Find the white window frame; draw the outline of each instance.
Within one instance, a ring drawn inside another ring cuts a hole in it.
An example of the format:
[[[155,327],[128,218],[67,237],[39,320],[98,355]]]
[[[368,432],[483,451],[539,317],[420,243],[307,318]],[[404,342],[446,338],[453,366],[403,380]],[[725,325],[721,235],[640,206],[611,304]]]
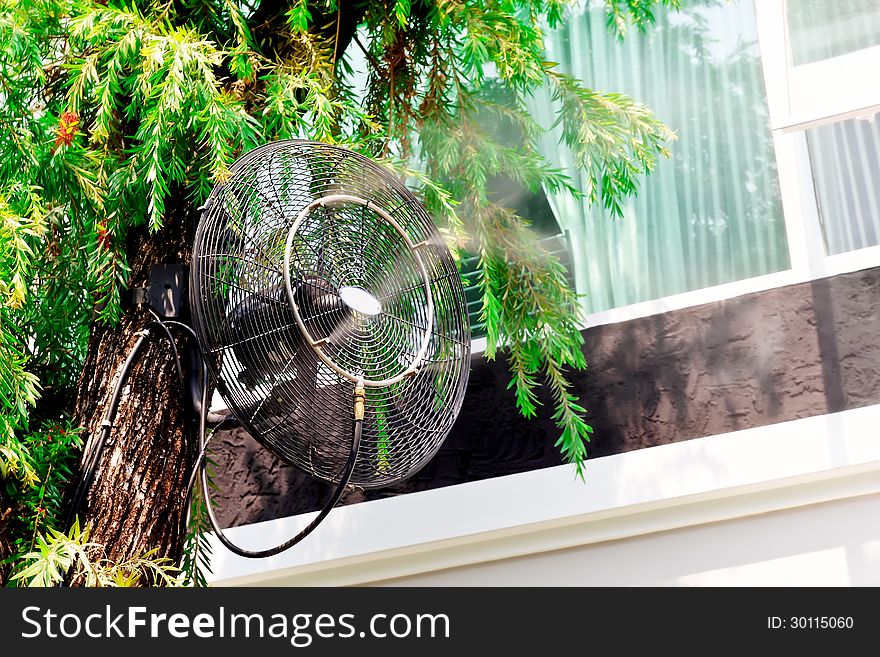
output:
[[[797,280],[804,281],[880,265],[880,246],[867,247],[833,255],[828,255],[823,237],[805,130],[848,120],[873,120],[880,110],[880,78],[875,74],[880,68],[880,45],[843,55],[799,66],[791,66],[789,59],[789,35],[787,21],[787,0],[755,0],[758,35],[774,141],[792,270]]]
[[[880,78],[875,74],[880,68],[880,45],[839,56],[798,66],[790,65],[789,53],[790,49],[786,0],[754,0],[772,126],[773,130],[795,131],[844,119],[872,115],[880,110]]]

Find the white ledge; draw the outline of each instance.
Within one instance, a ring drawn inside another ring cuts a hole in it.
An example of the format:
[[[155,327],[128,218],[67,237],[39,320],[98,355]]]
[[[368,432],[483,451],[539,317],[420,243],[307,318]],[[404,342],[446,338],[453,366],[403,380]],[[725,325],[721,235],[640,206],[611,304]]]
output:
[[[288,552],[266,559],[249,560],[232,554],[212,536],[212,585],[350,585],[650,533],[861,495],[880,492],[880,444],[875,427],[880,426],[880,404],[867,407],[670,444],[588,461],[585,483],[577,479],[571,466],[555,467],[336,508],[314,534]],[[229,529],[227,533],[235,542],[249,549],[264,548],[284,541],[315,517],[312,513]]]

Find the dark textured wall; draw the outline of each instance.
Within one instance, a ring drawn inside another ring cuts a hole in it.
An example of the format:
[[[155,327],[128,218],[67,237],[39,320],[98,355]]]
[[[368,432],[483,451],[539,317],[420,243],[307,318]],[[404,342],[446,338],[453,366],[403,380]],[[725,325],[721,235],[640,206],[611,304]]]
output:
[[[880,267],[640,319],[587,329],[584,333],[589,370],[575,375],[575,387],[587,408],[595,431],[590,458],[872,404],[880,401]],[[546,410],[538,420],[526,421],[516,413],[503,362],[490,363],[476,358],[464,407],[454,429],[436,458],[412,479],[392,489],[347,494],[344,504],[557,465],[560,461],[554,443],[558,434]],[[216,437],[217,482],[222,491],[220,519],[228,526],[275,518],[318,508],[329,491],[326,486],[309,480],[278,461],[242,431],[232,431]]]

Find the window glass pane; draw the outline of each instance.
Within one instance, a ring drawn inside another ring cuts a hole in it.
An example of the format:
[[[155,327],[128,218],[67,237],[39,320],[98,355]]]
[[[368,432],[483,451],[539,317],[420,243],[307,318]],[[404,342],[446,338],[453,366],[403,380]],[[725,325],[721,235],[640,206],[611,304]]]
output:
[[[787,0],[786,5],[792,66],[797,66],[845,54],[880,44],[880,0]]]
[[[548,197],[560,223],[570,236],[578,291],[585,296],[586,310],[593,312],[787,269],[789,262],[774,152],[758,49],[754,8],[751,0],[689,7],[681,13],[657,10],[656,23],[643,33],[633,29],[622,42],[608,33],[603,3],[589,5],[559,30],[548,31],[549,58],[590,86],[602,91],[622,91],[647,104],[679,137],[671,144],[672,158],[660,161],[654,173],[644,178],[639,196],[626,202],[624,219],[613,219],[606,211],[561,194]],[[541,149],[545,157],[580,181],[571,152],[559,144],[559,130],[546,136]],[[549,97],[535,99],[535,116],[546,126],[554,121]]]
[[[806,130],[814,181],[827,252],[833,254],[880,244],[880,120],[854,119],[812,129]]]

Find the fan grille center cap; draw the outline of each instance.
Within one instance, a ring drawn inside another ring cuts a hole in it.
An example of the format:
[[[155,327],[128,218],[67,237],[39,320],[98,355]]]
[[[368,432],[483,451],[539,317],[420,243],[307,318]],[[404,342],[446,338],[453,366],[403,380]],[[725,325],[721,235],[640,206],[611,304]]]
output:
[[[369,292],[361,287],[351,286],[344,286],[339,288],[338,295],[348,307],[357,312],[370,316],[378,315],[382,309],[379,300]]]

